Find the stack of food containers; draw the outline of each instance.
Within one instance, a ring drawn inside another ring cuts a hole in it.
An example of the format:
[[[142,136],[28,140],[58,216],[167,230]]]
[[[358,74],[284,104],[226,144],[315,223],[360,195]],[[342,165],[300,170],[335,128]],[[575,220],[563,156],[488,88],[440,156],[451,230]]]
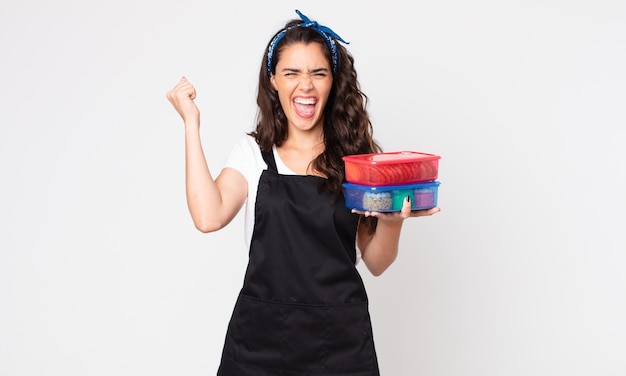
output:
[[[344,185],[346,207],[364,211],[387,212],[400,211],[407,196],[411,199],[411,210],[428,209],[437,206],[439,181],[435,181],[438,176],[439,155],[408,151],[382,153],[350,155],[344,157],[346,183]]]

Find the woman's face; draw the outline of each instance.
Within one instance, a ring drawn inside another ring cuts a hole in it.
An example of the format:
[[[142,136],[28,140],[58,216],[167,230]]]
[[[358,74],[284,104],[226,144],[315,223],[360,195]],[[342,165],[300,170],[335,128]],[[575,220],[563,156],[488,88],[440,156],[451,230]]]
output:
[[[289,130],[311,131],[317,129],[323,129],[323,112],[329,96],[333,81],[331,67],[323,52],[321,44],[315,43],[297,43],[285,47],[281,50],[280,57],[276,65],[276,73],[270,77],[271,84],[277,90],[280,102],[288,120]]]

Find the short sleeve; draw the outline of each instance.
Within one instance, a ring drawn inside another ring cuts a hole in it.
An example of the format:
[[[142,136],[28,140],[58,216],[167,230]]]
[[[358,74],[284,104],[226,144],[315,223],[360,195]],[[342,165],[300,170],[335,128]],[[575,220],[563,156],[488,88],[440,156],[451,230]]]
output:
[[[256,197],[260,176],[267,166],[262,157],[260,149],[254,138],[246,134],[240,138],[233,147],[224,164],[223,168],[232,168],[240,172],[244,177],[248,184],[248,192],[245,211],[245,242],[248,249],[250,245],[253,231],[255,218],[254,217]]]
[[[228,167],[237,170],[244,176],[248,183],[248,184],[257,182],[261,172],[265,167],[265,163],[262,158],[260,150],[254,138],[246,134],[240,138],[236,144],[233,147],[224,164],[224,168]]]

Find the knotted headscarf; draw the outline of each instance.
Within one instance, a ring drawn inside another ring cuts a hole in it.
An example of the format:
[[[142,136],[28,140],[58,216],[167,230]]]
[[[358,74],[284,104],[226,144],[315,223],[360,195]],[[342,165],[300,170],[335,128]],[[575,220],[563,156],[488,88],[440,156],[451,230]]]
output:
[[[289,27],[284,29],[277,34],[270,43],[268,49],[268,56],[267,65],[268,77],[271,76],[274,51],[277,45],[288,31],[296,27],[300,27],[309,28],[316,31],[318,33],[325,39],[331,53],[333,73],[336,73],[339,58],[337,48],[335,44],[335,39],[345,44],[350,44],[344,40],[331,29],[325,26],[319,24],[315,21],[311,21],[308,17],[304,15],[298,10],[295,10],[303,22],[300,24]]]

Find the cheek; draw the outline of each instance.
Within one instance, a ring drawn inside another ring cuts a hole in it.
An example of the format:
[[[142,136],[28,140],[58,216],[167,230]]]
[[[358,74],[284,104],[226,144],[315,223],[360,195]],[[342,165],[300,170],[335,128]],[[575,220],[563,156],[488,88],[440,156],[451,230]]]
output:
[[[289,95],[284,92],[278,92],[278,98],[281,105],[282,108],[285,109],[290,105],[291,99]]]
[[[322,95],[324,96],[324,100],[327,101],[330,95],[331,89],[329,86],[328,88],[324,88],[326,89],[324,90]]]

